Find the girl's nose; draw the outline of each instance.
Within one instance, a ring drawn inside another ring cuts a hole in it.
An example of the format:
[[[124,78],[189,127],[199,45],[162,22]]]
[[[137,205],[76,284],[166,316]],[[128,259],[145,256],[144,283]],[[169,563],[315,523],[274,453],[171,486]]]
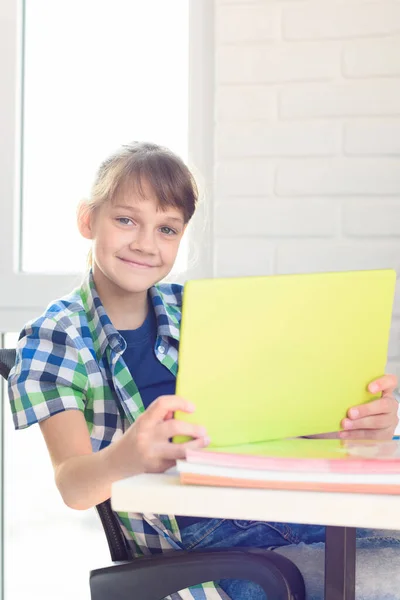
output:
[[[130,244],[131,248],[136,250],[142,252],[150,254],[154,253],[156,248],[155,239],[155,235],[153,231],[149,229],[144,228],[140,228],[136,233],[135,238]]]

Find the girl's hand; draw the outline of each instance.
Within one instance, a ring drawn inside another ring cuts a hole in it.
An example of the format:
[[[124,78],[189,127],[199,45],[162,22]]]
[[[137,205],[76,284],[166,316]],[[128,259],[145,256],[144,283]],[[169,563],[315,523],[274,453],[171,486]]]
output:
[[[119,458],[125,465],[126,476],[141,473],[160,473],[175,465],[177,459],[184,459],[188,448],[201,448],[207,446],[209,442],[205,429],[197,425],[173,419],[174,411],[194,412],[194,406],[182,398],[172,395],[158,397],[139,417],[129,428],[117,443],[120,446],[118,450]],[[189,442],[176,444],[169,440],[176,435],[181,435],[195,438]]]
[[[339,433],[339,438],[364,439],[378,439],[387,440],[392,439],[396,428],[399,422],[398,414],[399,404],[394,397],[393,393],[398,384],[397,377],[393,375],[384,375],[383,377],[374,381],[368,386],[368,390],[372,393],[382,392],[381,397],[368,403],[353,407],[348,411],[347,417],[340,423],[344,430]]]

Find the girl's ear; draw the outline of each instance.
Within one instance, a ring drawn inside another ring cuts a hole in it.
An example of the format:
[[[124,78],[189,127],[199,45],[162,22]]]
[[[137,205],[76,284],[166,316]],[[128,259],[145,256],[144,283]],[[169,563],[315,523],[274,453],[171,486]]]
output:
[[[87,200],[81,200],[78,206],[77,213],[77,223],[80,234],[85,238],[90,240],[93,239],[92,226],[92,210],[89,206]]]

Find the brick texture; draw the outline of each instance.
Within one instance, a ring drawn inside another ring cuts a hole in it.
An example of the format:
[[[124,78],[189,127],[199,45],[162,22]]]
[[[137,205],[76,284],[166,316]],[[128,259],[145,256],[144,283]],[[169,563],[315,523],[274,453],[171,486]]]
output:
[[[388,368],[400,375],[400,3],[395,0],[276,0],[215,0],[215,115],[214,144],[215,174],[213,224],[214,246],[214,275],[221,276],[379,268],[395,268],[399,276],[390,344]]]

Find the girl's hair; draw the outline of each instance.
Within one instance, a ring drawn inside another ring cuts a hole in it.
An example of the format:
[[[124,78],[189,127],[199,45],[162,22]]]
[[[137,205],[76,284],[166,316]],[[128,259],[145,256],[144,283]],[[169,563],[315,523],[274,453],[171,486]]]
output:
[[[149,186],[158,200],[161,210],[166,210],[169,206],[181,210],[185,223],[189,222],[195,211],[198,199],[198,189],[193,176],[189,169],[180,158],[167,148],[149,142],[133,142],[122,146],[105,160],[100,166],[93,184],[90,197],[86,202],[88,209],[92,211],[107,201],[113,202],[120,192],[133,191],[145,198],[144,185]],[[90,251],[88,258],[88,265],[92,264],[92,256]]]

